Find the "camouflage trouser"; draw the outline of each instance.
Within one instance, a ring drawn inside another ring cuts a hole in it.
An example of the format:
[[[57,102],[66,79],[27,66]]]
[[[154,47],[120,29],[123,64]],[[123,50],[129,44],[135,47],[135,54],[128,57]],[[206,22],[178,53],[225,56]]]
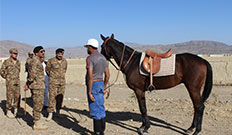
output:
[[[32,95],[33,101],[33,117],[35,121],[39,120],[40,118],[41,112],[43,107],[44,101],[44,89],[32,89],[33,97]]]
[[[61,85],[49,84],[49,106],[47,110],[49,113],[54,112],[55,107],[56,105],[56,110],[60,110],[62,106],[63,98],[65,90],[65,85]]]
[[[6,88],[6,95],[7,99],[6,104],[6,108],[7,110],[11,110],[12,106],[15,108],[19,107],[20,99],[20,85],[18,84],[13,84],[7,83]],[[12,103],[12,99],[13,101],[13,106]]]

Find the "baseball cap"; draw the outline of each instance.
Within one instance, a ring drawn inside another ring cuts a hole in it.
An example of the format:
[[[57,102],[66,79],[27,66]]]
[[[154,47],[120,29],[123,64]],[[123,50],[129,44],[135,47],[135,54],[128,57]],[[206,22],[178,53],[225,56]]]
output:
[[[98,48],[99,44],[97,40],[92,38],[91,39],[90,38],[85,46],[84,44],[84,47],[91,46],[97,48]]]

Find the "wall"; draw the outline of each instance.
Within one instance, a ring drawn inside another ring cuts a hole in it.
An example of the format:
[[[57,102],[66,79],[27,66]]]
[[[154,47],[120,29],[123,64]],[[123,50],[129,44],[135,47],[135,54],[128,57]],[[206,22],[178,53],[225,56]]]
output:
[[[232,56],[214,57],[201,56],[204,58],[209,61],[212,66],[213,72],[213,83],[216,85],[232,85]],[[85,83],[85,75],[86,71],[85,66],[85,59],[83,58],[79,59],[68,59],[68,70],[66,75],[67,83],[73,83],[81,85],[84,85]],[[117,75],[117,71],[110,63],[110,72],[111,76],[110,81],[111,83],[115,81]],[[26,79],[25,67],[24,66],[25,62],[21,62],[21,75],[20,77],[22,82],[24,83]],[[125,84],[125,82],[122,74],[121,71],[117,82],[115,83],[118,84]],[[1,78],[0,76],[0,81],[5,81]],[[2,65],[2,62],[0,62],[0,65]]]

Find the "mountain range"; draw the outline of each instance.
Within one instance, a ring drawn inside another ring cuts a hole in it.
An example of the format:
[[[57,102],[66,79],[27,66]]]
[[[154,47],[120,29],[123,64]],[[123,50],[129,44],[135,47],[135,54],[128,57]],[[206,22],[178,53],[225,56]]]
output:
[[[192,40],[194,41],[190,41],[181,43],[170,44],[164,45],[145,45],[133,43],[127,43],[126,41],[125,45],[127,45],[138,51],[143,52],[147,50],[147,49],[151,49],[153,51],[160,53],[166,52],[169,48],[173,48],[173,53],[184,53],[186,52],[196,54],[203,54],[207,55],[212,54],[232,54],[232,46],[219,42],[214,41],[198,40]],[[32,50],[33,50],[34,46],[29,44],[17,42],[18,41],[6,40],[0,40],[0,57],[9,57],[9,49],[12,48],[18,48],[19,52],[19,59],[24,61],[27,57],[27,53]],[[76,46],[78,47],[64,48],[65,50],[64,58],[82,58],[87,56],[86,48],[82,46]],[[46,57],[47,59],[55,56],[55,50],[58,48],[45,48],[46,52]]]

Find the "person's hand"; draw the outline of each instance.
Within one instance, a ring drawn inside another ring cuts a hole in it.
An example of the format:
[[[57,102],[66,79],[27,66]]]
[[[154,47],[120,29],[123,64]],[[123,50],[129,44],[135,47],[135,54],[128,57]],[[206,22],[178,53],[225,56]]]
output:
[[[108,90],[104,89],[104,95],[108,92],[106,91]]]
[[[108,89],[105,89],[104,92],[105,95],[107,92],[106,99],[108,99],[110,95],[110,89],[106,90]]]
[[[91,93],[90,92],[89,96],[91,100],[91,101],[95,102],[95,98],[93,97]]]
[[[24,88],[25,91],[29,90],[28,89],[28,85],[25,85]]]

